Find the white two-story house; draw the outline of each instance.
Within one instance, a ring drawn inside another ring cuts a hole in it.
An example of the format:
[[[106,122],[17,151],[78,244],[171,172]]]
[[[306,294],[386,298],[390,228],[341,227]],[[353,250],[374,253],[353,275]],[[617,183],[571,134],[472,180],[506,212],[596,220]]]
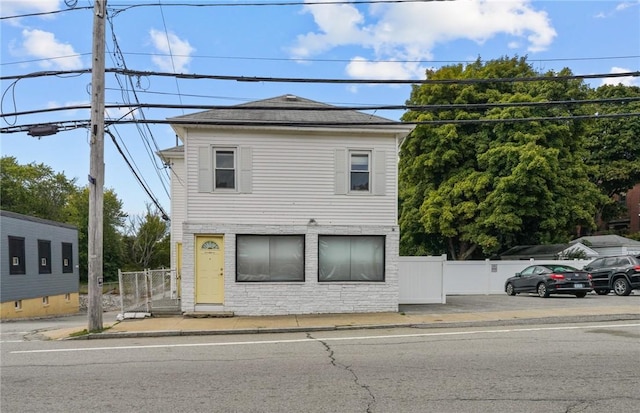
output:
[[[169,119],[182,144],[159,153],[172,170],[171,211],[172,267],[177,269],[182,312],[232,312],[237,315],[261,315],[398,311],[398,283],[397,166],[399,144],[414,126],[394,123],[385,118],[288,95]]]

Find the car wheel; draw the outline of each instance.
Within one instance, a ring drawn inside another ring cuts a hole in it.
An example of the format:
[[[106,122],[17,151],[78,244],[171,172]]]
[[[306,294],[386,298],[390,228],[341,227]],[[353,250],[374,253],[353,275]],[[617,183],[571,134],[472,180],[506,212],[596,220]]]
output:
[[[538,295],[542,298],[548,298],[550,293],[549,292],[545,284],[546,283],[540,283],[537,287],[537,291]]]
[[[598,295],[608,295],[610,291],[609,289],[596,289],[595,292]]]
[[[623,277],[619,277],[614,280],[613,285],[613,289],[616,295],[621,296],[628,296],[631,292],[630,286],[626,279]]]
[[[588,294],[585,292],[579,292],[575,294],[577,298],[583,298]]]
[[[515,296],[516,294],[516,293],[512,284],[510,283],[508,283],[506,287],[506,293],[510,296]]]

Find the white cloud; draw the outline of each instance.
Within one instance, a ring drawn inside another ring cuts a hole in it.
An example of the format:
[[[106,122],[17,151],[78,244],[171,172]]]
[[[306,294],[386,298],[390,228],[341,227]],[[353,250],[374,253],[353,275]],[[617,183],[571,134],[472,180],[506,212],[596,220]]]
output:
[[[41,67],[48,69],[75,70],[83,67],[82,61],[80,57],[70,44],[61,42],[55,38],[53,33],[35,29],[31,30],[25,28],[22,32],[23,39],[20,46],[11,49],[12,54],[17,55],[33,57],[37,59],[45,59],[38,62]]]
[[[400,79],[423,78],[425,75],[425,69],[416,63],[399,62],[395,61],[375,62],[368,61],[361,57],[354,57],[349,63],[346,68],[347,74],[354,78],[385,79]]]
[[[536,52],[546,50],[557,35],[545,11],[536,11],[529,0],[459,0],[461,1],[390,4],[372,4],[366,10],[361,6],[340,4],[316,6],[305,6],[305,12],[312,14],[317,27],[316,31],[299,36],[290,51],[294,57],[308,57],[337,47],[356,46],[373,50],[377,60],[427,60],[432,58],[432,51],[439,44],[462,39],[473,41],[480,44],[500,34],[508,34],[507,47],[512,47],[519,42],[526,42],[527,52]],[[374,70],[379,71],[391,70],[388,64],[380,63],[381,67]],[[371,63],[368,68],[375,69]],[[353,67],[349,71],[357,72]]]
[[[606,78],[602,80],[602,85],[616,85],[621,84],[625,86],[640,86],[640,80],[636,77],[628,76],[623,77]],[[615,74],[633,72],[631,69],[616,67],[611,67],[610,73]]]
[[[622,2],[616,5],[615,10],[617,11],[621,11],[631,7],[640,5],[640,0],[638,0],[634,1]]]
[[[187,67],[192,59],[191,54],[196,51],[187,40],[181,39],[173,33],[151,29],[150,34],[151,40],[153,45],[157,51],[163,54],[163,56],[153,56],[152,61],[163,71],[168,72],[183,73],[188,71]]]
[[[0,7],[0,16],[4,17],[35,13],[43,13],[60,10],[60,0],[2,0],[2,3]],[[6,21],[13,25],[19,25],[20,19],[17,18],[13,19],[7,19]],[[42,18],[51,18],[53,15],[43,15]]]

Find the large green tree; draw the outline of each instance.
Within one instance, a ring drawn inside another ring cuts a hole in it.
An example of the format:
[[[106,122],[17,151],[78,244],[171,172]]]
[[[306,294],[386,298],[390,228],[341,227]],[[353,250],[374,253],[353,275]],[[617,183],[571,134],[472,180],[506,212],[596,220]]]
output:
[[[65,221],[64,209],[70,197],[78,191],[74,179],[68,179],[63,173],[55,173],[48,165],[31,163],[24,165],[19,164],[15,157],[5,156],[0,159],[0,207],[6,210],[50,220],[59,221]]]
[[[600,189],[607,198],[608,202],[602,204],[597,217],[604,222],[619,215],[619,203],[613,202],[612,197],[624,193],[629,189],[640,182],[640,117],[636,116],[609,118],[605,117],[597,118],[589,123],[587,130],[586,145],[588,152],[587,162],[590,167],[590,178]],[[636,98],[640,97],[640,87],[619,85],[605,85],[593,90],[590,95],[595,99],[603,99]],[[592,113],[603,115],[615,113],[640,113],[640,101],[624,102],[615,101],[596,105],[590,109]]]
[[[472,123],[419,124],[402,145],[399,171],[401,254],[408,255],[426,252],[432,254],[447,253],[451,258],[460,260],[487,256],[517,244],[531,244],[567,241],[579,226],[593,227],[596,205],[600,200],[600,193],[588,177],[585,163],[584,124],[576,121],[515,120],[519,119],[568,116],[581,113],[579,105],[501,106],[479,108],[468,105],[484,104],[578,100],[588,97],[588,87],[578,80],[523,82],[516,79],[540,76],[563,76],[572,74],[567,68],[559,73],[539,73],[523,58],[503,58],[486,62],[480,60],[468,65],[454,65],[427,72],[427,78],[432,80],[469,79],[485,79],[490,81],[480,83],[430,83],[413,87],[408,105],[430,105],[447,104],[466,105],[459,108],[438,111],[410,110],[403,117],[403,121],[479,120]],[[508,83],[489,79],[514,79]],[[502,120],[495,123],[482,120]]]
[[[127,215],[122,210],[122,203],[118,198],[113,189],[105,189],[104,194],[103,223],[103,276],[105,281],[117,280],[118,269],[122,268],[123,262],[122,233]],[[66,221],[78,227],[79,233],[80,276],[81,280],[87,280],[88,272],[88,245],[89,187],[84,187],[70,198],[66,210],[67,217]]]

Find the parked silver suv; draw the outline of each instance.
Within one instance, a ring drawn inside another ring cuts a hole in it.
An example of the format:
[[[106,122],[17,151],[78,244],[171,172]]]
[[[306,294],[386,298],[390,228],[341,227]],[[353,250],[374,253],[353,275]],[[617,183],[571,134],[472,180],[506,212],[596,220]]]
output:
[[[616,256],[597,258],[582,269],[591,274],[593,288],[596,293],[600,295],[606,295],[612,290],[619,296],[626,296],[630,294],[633,289],[640,289],[640,255],[635,256],[631,255]]]

